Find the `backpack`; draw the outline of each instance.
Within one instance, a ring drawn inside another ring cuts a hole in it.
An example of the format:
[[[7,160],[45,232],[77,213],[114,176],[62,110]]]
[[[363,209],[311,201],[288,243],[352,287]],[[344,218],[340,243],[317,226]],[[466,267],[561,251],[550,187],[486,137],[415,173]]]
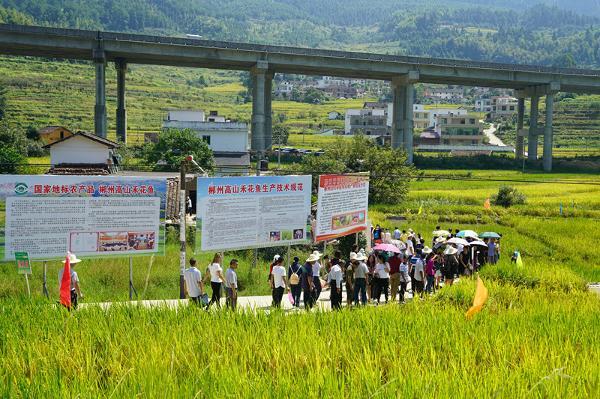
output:
[[[299,273],[301,269],[299,266],[298,270],[297,270],[290,275],[289,281],[290,285],[296,285],[300,283],[300,278],[298,274],[298,271]]]

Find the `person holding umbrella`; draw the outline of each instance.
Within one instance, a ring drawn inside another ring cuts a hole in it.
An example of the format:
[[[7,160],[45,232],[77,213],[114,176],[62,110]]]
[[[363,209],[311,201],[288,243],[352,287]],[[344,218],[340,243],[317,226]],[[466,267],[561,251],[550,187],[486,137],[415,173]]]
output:
[[[451,286],[453,283],[454,278],[458,268],[458,261],[457,256],[458,250],[452,246],[448,246],[444,251],[445,259],[444,267],[442,271],[444,278],[444,284]]]

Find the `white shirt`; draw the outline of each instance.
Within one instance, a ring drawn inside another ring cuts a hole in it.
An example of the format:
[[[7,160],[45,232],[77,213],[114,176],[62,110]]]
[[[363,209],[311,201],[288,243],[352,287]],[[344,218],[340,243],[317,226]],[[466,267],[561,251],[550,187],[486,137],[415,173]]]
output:
[[[389,270],[389,265],[387,262],[384,264],[378,263],[375,267],[375,272],[379,278],[389,278],[389,272],[386,270]]]
[[[414,263],[411,259],[412,266],[414,269],[414,279],[417,281],[423,281],[423,279],[421,273],[424,272],[424,268],[423,261],[419,258],[412,257],[414,258],[411,258],[415,260]]]
[[[195,267],[190,267],[184,271],[184,278],[188,293],[191,298],[195,298],[200,296],[201,294],[199,286],[199,282],[201,281],[201,272]]]
[[[407,238],[406,243],[407,247],[406,252],[407,253],[412,256],[413,254],[414,256],[414,246],[412,240],[408,239]]]
[[[226,286],[229,288],[233,288],[237,289],[238,288],[237,281],[237,275],[235,271],[235,270],[230,267],[230,268],[227,269],[225,277],[226,279]]]
[[[281,287],[285,288],[285,282],[283,278],[286,276],[286,269],[282,266],[274,266],[272,272],[274,283],[274,287],[277,288]]]
[[[394,239],[399,240],[400,240],[401,236],[401,233],[399,229],[395,229],[397,230],[394,230]]]
[[[387,231],[383,234],[384,236],[384,242],[387,243],[391,243],[391,233],[388,231]]]
[[[219,276],[218,272],[222,273],[222,269],[220,265],[217,263],[213,263],[209,266],[209,270],[211,277],[211,282],[219,283],[223,281],[221,279]]]
[[[354,275],[354,279],[361,278],[365,278],[369,271],[367,266],[364,262],[360,262],[357,267],[353,265]]]
[[[75,290],[75,283],[79,282],[77,273],[71,268],[70,271],[70,276],[71,280],[70,285],[70,290]],[[64,272],[64,266],[63,268],[59,270],[59,275],[58,279],[59,285],[59,290],[60,290],[62,279]]]
[[[319,262],[317,260],[312,266],[312,273],[313,277],[320,277],[320,272],[321,266]]]
[[[335,280],[338,289],[341,289],[343,278],[343,274],[341,269],[339,265],[335,264],[337,265],[335,265],[331,267],[330,272],[328,276],[328,284]]]

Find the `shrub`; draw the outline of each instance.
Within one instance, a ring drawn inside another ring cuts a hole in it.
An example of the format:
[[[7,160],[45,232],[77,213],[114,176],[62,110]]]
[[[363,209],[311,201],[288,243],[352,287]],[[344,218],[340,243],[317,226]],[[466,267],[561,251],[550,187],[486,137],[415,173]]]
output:
[[[195,161],[207,172],[212,170],[214,166],[214,160],[212,151],[205,142],[189,129],[167,129],[160,133],[157,143],[148,145],[145,152],[145,158],[148,163],[155,164],[161,161],[171,168],[176,170],[180,168],[181,163],[187,155],[193,155]]]
[[[6,146],[0,146],[0,173],[17,173],[19,166],[26,164],[25,157],[18,151],[14,148]]]
[[[524,194],[520,192],[515,188],[510,186],[501,186],[499,190],[497,195],[494,196],[492,200],[495,205],[499,205],[505,207],[509,207],[515,205],[523,204],[526,202],[526,198]]]

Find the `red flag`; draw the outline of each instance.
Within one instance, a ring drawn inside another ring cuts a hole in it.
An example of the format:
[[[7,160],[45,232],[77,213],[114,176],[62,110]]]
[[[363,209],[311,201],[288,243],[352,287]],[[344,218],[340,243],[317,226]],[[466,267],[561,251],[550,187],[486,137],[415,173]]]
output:
[[[60,303],[69,309],[71,306],[71,298],[70,289],[71,285],[70,268],[70,254],[67,254],[63,271],[60,288]]]

